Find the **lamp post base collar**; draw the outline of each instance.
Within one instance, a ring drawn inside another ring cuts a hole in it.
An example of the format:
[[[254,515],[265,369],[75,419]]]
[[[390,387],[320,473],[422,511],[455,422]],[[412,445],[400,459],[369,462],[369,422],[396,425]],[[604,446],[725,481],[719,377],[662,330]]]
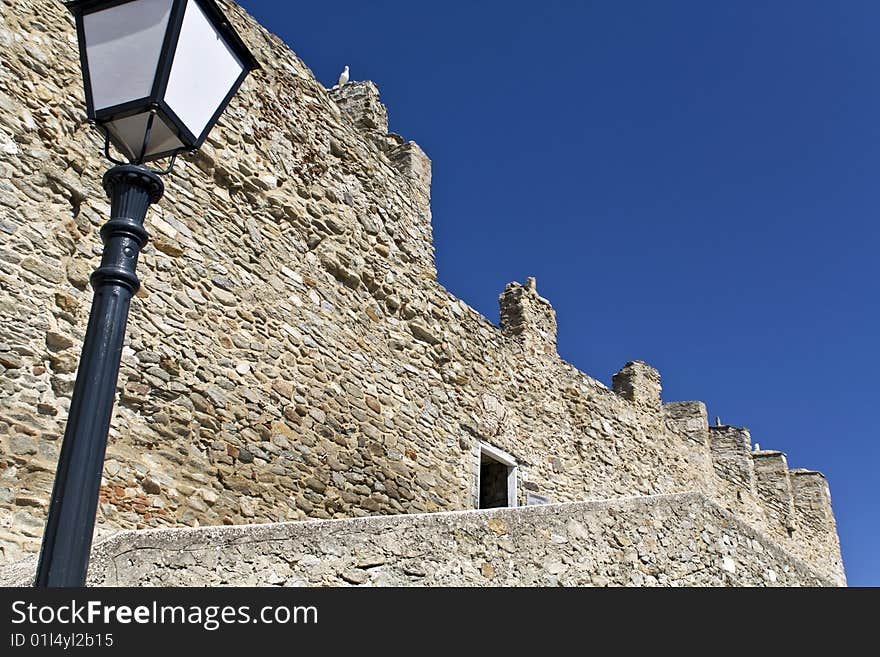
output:
[[[161,198],[164,192],[164,183],[157,173],[142,165],[124,164],[109,169],[103,176],[102,185],[108,196],[113,197],[114,189],[122,185],[145,190],[149,195],[150,203],[157,203]],[[113,216],[127,216],[118,214]]]

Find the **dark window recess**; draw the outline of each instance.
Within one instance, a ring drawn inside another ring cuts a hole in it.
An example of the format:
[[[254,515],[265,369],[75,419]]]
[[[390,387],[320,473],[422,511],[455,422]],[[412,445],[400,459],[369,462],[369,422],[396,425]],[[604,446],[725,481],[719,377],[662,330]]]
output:
[[[491,458],[485,454],[481,454],[480,475],[479,508],[495,508],[508,506],[508,478],[510,467]]]

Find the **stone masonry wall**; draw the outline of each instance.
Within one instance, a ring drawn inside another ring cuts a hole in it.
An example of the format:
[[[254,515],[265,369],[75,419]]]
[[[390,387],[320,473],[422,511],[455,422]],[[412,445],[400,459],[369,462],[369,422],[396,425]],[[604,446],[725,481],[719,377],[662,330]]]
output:
[[[120,533],[95,547],[87,584],[94,586],[690,586],[827,586],[833,584],[702,495],[691,493],[534,507],[262,525]],[[28,585],[33,577],[32,562],[0,569],[0,584]]]
[[[506,286],[498,327],[437,284],[431,228],[431,162],[419,146],[387,131],[387,115],[374,84],[357,81],[328,92],[295,54],[230,1],[221,3],[263,67],[249,77],[199,154],[181,159],[166,180],[166,196],[146,217],[151,240],[139,261],[142,288],[132,304],[102,485],[97,532],[102,535],[120,529],[259,523],[473,509],[481,441],[511,454],[518,463],[520,505],[530,493],[558,502],[700,490],[839,582],[844,580],[829,496],[807,475],[792,491],[792,520],[787,527],[771,487],[755,485],[748,440],[722,450],[699,402],[662,404],[659,373],[636,360],[614,377],[614,391],[561,360],[556,352],[556,315],[533,281]],[[91,299],[88,278],[100,254],[99,227],[110,215],[99,181],[105,168],[99,135],[85,123],[76,40],[66,8],[55,0],[0,0],[0,426],[0,563],[37,551]]]

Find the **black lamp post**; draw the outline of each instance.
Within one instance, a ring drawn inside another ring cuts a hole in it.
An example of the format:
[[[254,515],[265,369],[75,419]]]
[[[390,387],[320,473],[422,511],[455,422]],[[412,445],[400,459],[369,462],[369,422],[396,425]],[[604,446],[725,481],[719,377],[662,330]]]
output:
[[[161,199],[164,188],[160,175],[171,171],[177,153],[198,149],[248,73],[259,66],[213,0],[79,0],[66,3],[76,20],[88,116],[105,135],[105,156],[116,165],[103,176],[103,186],[111,201],[111,218],[100,231],[104,246],[101,266],[90,276],[94,295],[52,494],[35,583],[39,587],[81,586],[85,583],[103,465],[130,302],[140,284],[135,272],[137,257],[149,238],[143,224],[149,205]],[[165,171],[152,171],[144,163],[171,157]],[[112,158],[110,144],[127,158],[128,163]]]

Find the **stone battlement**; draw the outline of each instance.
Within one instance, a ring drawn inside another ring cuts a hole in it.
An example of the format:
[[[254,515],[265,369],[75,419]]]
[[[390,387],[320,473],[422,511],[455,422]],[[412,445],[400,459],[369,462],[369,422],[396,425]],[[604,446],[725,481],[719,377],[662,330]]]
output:
[[[535,278],[528,278],[525,286],[515,282],[509,283],[499,298],[500,310],[500,323],[502,334],[520,341],[528,352],[552,355],[557,355],[557,326],[555,313],[549,301],[538,295]]]
[[[472,510],[489,502],[520,506],[605,500],[613,510],[619,498],[669,496],[696,490],[726,523],[743,523],[766,542],[836,583],[845,583],[827,483],[819,473],[790,469],[779,452],[752,452],[748,429],[709,426],[703,402],[662,402],[660,373],[642,361],[631,361],[613,376],[611,389],[558,357],[555,311],[532,279],[505,286],[497,326],[437,283],[431,216],[431,162],[416,143],[388,132],[388,113],[373,82],[355,82],[327,91],[294,53],[232,2],[220,3],[263,67],[250,75],[198,155],[181,158],[166,182],[165,198],[146,217],[151,238],[138,264],[143,286],[132,303],[101,489],[97,536],[123,531],[323,520],[356,524],[355,518]],[[105,168],[99,136],[85,126],[73,25],[62,3],[36,0],[25,5],[0,4],[0,42],[5,52],[0,74],[0,564],[38,551],[91,297],[87,281],[101,248],[98,228],[110,215],[100,180]],[[658,540],[683,549],[697,538],[684,517]],[[525,563],[496,581],[544,582]],[[814,576],[794,568],[790,581],[774,566],[779,582],[815,583]],[[634,583],[646,574],[630,559],[629,581]],[[530,509],[524,514],[550,522],[552,513]],[[705,583],[732,583],[718,569]],[[751,569],[748,582],[772,581]],[[665,551],[656,563],[673,567]]]

